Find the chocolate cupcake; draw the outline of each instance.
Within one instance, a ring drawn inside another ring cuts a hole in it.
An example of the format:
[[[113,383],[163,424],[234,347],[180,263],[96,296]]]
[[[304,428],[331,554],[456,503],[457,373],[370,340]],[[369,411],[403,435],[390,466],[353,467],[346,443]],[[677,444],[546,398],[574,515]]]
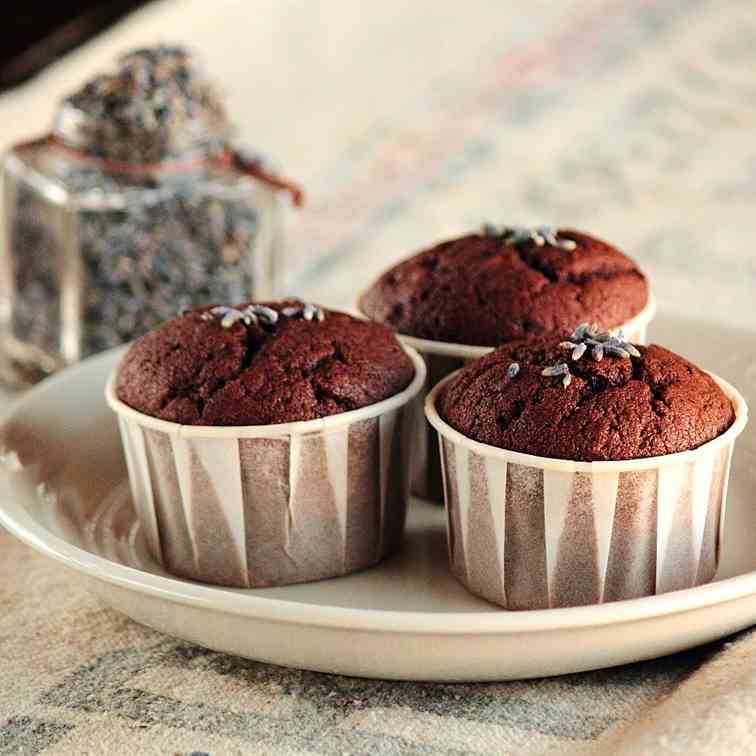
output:
[[[428,387],[471,360],[481,357],[495,347],[520,339],[563,333],[579,322],[593,322],[605,329],[622,329],[630,340],[642,343],[655,309],[647,278],[633,261],[610,244],[582,232],[569,229],[506,227],[486,227],[483,232],[445,241],[402,262],[385,272],[360,298],[359,310],[371,320],[389,325],[424,356],[428,369]],[[413,491],[433,499],[441,496],[440,462],[428,427],[417,441],[419,451],[413,472]]]
[[[740,394],[728,384],[661,346],[639,346],[582,325],[567,337],[547,337],[510,343],[448,377],[427,397],[426,415],[440,436],[449,532],[449,555],[453,573],[472,592],[512,610],[592,604],[651,595],[710,582],[717,569],[732,445],[745,425],[748,411]]]
[[[108,402],[118,415],[134,501],[152,553],[171,573],[205,582],[240,587],[284,585],[342,575],[373,565],[398,547],[403,529],[408,493],[409,431],[414,414],[410,407],[425,379],[424,363],[412,349],[402,346],[388,328],[295,300],[278,302],[205,308],[182,315],[136,341],[128,350],[107,389]]]

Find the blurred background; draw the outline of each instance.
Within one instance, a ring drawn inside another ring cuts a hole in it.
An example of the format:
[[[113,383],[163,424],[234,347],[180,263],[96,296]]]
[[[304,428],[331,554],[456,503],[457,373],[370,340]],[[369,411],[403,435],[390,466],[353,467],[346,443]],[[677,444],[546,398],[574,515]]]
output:
[[[42,69],[122,18],[137,7],[146,4],[146,0],[111,0],[104,2],[93,0],[74,0],[53,4],[32,0],[31,2],[15,3],[11,13],[6,14],[0,34],[0,91],[19,84],[32,77]]]
[[[351,306],[356,292],[390,263],[442,237],[477,227],[483,222],[575,225],[612,241],[639,260],[651,274],[662,313],[687,314],[751,326],[756,292],[756,140],[756,17],[752,0],[497,0],[468,0],[463,4],[423,0],[356,3],[339,0],[178,0],[57,3],[53,8],[33,1],[18,6],[4,21],[0,85],[0,147],[47,131],[57,101],[130,48],[163,42],[185,44],[199,55],[211,76],[221,84],[240,141],[270,156],[308,189],[308,204],[302,212],[287,212],[286,291],[342,307]]]

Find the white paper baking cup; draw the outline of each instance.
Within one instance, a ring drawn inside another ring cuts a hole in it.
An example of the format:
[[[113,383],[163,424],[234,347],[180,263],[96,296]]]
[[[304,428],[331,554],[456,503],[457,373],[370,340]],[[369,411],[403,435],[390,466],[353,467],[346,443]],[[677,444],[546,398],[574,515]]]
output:
[[[454,371],[492,351],[495,347],[476,346],[431,340],[398,334],[400,341],[418,351],[425,361],[427,368],[426,384],[422,393],[427,394],[438,382]],[[423,498],[441,501],[443,496],[440,459],[434,431],[427,422],[416,423],[416,436],[413,444],[414,456],[411,473],[411,487],[412,493]],[[627,341],[645,345],[647,329],[656,312],[656,300],[650,293],[648,303],[640,313],[630,320],[610,330],[614,331],[622,330]],[[357,307],[360,317],[367,317],[361,311],[359,301]]]
[[[450,562],[453,574],[470,592],[509,609],[532,609],[586,605],[653,595],[711,582],[718,566],[730,463],[734,441],[747,423],[747,406],[738,391],[717,376],[712,376],[732,402],[737,419],[725,433],[695,450],[645,459],[588,463],[548,458],[509,451],[473,441],[452,428],[437,413],[434,402],[451,375],[432,390],[425,401],[425,415],[437,432],[441,454]]]
[[[309,421],[260,426],[192,426],[163,421],[134,410],[116,398],[114,373],[106,389],[106,399],[118,417],[133,499],[152,555],[171,573],[194,580],[235,587],[278,586],[344,575],[373,565],[397,549],[402,538],[409,492],[409,469],[414,423],[420,415],[421,391],[425,381],[425,363],[412,348],[404,348],[414,363],[415,378],[403,392],[364,408]]]

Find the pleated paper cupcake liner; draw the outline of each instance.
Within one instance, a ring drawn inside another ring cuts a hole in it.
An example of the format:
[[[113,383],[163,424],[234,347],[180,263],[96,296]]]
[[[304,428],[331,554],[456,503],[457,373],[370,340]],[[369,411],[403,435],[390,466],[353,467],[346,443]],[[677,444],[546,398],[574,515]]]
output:
[[[425,395],[440,381],[453,372],[467,364],[488,354],[494,348],[448,343],[399,335],[400,340],[420,353],[426,363],[427,369],[426,384],[423,391]],[[435,431],[426,421],[416,425],[416,437],[414,442],[415,456],[411,473],[411,487],[412,493],[423,498],[439,501],[443,498],[441,463]],[[611,331],[623,330],[627,342],[645,344],[648,326],[656,312],[655,298],[650,297],[648,304],[636,317]]]
[[[713,375],[733,403],[737,420],[724,434],[694,450],[665,456],[625,461],[588,463],[539,457],[510,451],[472,441],[441,420],[434,403],[445,381],[434,389],[426,400],[426,416],[437,433],[444,484],[450,563],[453,574],[470,592],[509,609],[533,609],[587,605],[664,593],[711,582],[718,567],[732,446],[747,422],[747,408],[741,395],[730,385]]]
[[[425,378],[424,361],[409,347],[416,374],[409,387],[389,399],[360,409],[310,421],[265,426],[223,427],[189,426],[163,421],[135,411],[117,399],[112,378],[107,389],[107,401],[118,416],[133,499],[152,554],[169,572],[193,580],[235,587],[278,586],[345,575],[375,564],[398,548],[402,537],[409,494],[409,469],[413,431]]]

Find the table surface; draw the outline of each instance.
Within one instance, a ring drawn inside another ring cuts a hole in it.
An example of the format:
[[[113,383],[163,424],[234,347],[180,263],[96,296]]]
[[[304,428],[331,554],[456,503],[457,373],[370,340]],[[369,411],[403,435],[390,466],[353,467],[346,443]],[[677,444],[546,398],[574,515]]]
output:
[[[33,82],[0,98],[0,148],[47,129],[56,100],[130,47],[161,41],[185,41],[198,51],[225,88],[240,140],[270,155],[309,190],[306,210],[287,213],[289,291],[334,306],[348,307],[358,291],[389,263],[439,238],[492,222],[544,222],[582,227],[617,243],[640,261],[652,279],[662,316],[688,314],[754,331],[756,284],[756,139],[756,17],[750,0],[565,0],[525,0],[449,2],[386,0],[380,3],[220,0],[166,0],[145,9],[63,60]],[[631,667],[535,682],[452,686],[368,682],[282,669],[227,657],[164,638],[102,607],[70,576],[2,533],[0,539],[0,753],[375,753],[552,752],[745,753],[756,750],[755,640],[747,633],[734,641]]]

